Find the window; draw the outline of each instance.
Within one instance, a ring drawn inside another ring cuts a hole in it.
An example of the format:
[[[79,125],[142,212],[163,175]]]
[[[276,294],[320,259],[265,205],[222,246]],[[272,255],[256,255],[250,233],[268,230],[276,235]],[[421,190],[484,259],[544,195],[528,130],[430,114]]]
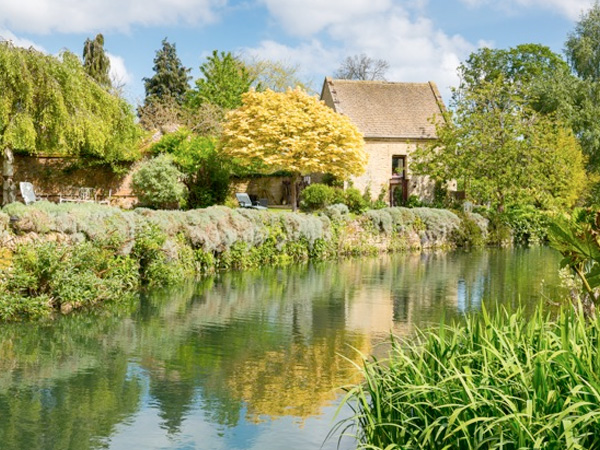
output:
[[[392,159],[392,177],[405,178],[405,156],[393,156]]]

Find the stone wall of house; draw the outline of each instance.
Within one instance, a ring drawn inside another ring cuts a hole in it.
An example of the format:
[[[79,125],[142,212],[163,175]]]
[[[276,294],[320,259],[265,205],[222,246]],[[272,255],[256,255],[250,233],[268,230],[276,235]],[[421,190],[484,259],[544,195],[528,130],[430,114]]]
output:
[[[65,157],[37,157],[16,155],[15,160],[15,169],[14,180],[17,186],[20,181],[32,182],[37,195],[41,194],[51,201],[58,201],[60,197],[73,197],[78,195],[79,188],[86,187],[94,190],[99,199],[105,199],[110,193],[112,204],[124,207],[130,207],[138,201],[131,191],[131,176],[133,172],[134,166],[126,174],[116,174],[108,167],[101,166],[82,168],[75,166],[77,159]],[[19,191],[18,199],[22,201]]]
[[[386,192],[385,200],[389,201],[389,192],[390,180],[392,177],[392,156],[406,156],[408,184],[408,195],[416,195],[421,199],[427,201],[433,200],[434,184],[427,177],[412,175],[410,169],[410,153],[416,149],[417,145],[426,143],[425,141],[392,139],[373,139],[367,138],[365,141],[365,148],[369,156],[369,160],[366,171],[363,175],[352,178],[354,186],[363,193],[368,186],[373,199],[377,198],[384,188]]]

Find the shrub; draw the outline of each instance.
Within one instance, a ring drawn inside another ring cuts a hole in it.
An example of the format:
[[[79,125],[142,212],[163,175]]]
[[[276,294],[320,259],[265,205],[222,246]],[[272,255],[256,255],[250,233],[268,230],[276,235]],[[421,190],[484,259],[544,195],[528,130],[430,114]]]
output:
[[[172,157],[165,155],[160,155],[141,164],[137,171],[133,174],[132,183],[132,189],[142,205],[159,209],[174,209],[184,206],[187,190],[182,180],[184,176],[177,168],[174,164]]]
[[[336,191],[333,187],[322,184],[316,183],[307,187],[302,191],[300,207],[303,211],[311,211],[325,208],[327,206],[333,203],[336,195]]]
[[[482,228],[471,214],[464,213],[460,213],[459,217],[461,221],[459,227],[452,232],[452,239],[457,246],[462,247],[480,247],[484,245],[485,241]]]
[[[366,382],[351,389],[346,399],[356,414],[350,420],[357,425],[360,448],[382,449],[393,448],[432,450],[443,449],[593,449],[600,448],[600,330],[600,319],[586,321],[583,315],[566,310],[553,322],[539,308],[533,317],[526,317],[522,309],[513,314],[503,311],[492,317],[484,311],[480,316],[471,316],[457,324],[419,333],[416,340],[409,342],[394,342],[389,361],[365,363],[364,371]]]
[[[532,206],[529,205],[525,206],[519,206],[508,209],[505,214],[506,222],[511,229],[515,243],[527,245],[538,245],[548,240],[548,231],[550,224],[549,215],[545,212],[539,210]]]
[[[229,193],[230,181],[230,161],[216,150],[216,142],[214,138],[193,135],[189,130],[184,128],[173,133],[167,134],[158,142],[151,147],[151,151],[157,154],[169,154],[177,166],[185,175],[185,183],[189,192],[186,205],[190,208],[202,208],[217,204],[223,204],[226,200]]]
[[[13,255],[11,267],[4,274],[0,284],[0,320],[19,320],[43,317],[58,309],[65,311],[105,301],[124,298],[133,293],[138,287],[138,265],[132,258],[115,255],[112,251],[98,247],[89,242],[68,245],[51,242],[36,242],[19,246]]]
[[[332,220],[339,222],[346,216],[348,215],[349,211],[348,207],[344,204],[336,203],[325,208],[324,214]]]
[[[352,213],[359,214],[363,213],[369,208],[370,204],[363,196],[358,189],[350,187],[344,191],[342,196],[343,200],[341,203],[344,203]]]
[[[418,196],[414,195],[410,195],[407,200],[405,206],[409,208],[416,208],[423,207],[426,205],[420,199]]]

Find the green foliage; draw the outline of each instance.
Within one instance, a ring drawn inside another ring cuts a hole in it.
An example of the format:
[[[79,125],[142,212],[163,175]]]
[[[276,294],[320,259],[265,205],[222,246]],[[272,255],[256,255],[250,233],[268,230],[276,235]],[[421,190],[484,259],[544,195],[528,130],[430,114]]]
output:
[[[597,175],[600,161],[600,124],[596,119],[600,113],[600,104],[598,100],[600,96],[600,32],[600,4],[596,1],[587,12],[582,15],[573,32],[569,34],[568,38],[565,44],[565,53],[572,70],[578,75],[579,79],[555,93],[556,102],[562,115],[568,119],[579,139],[585,153],[588,158],[588,170]],[[597,186],[593,197],[597,200],[599,195]]]
[[[345,190],[341,191],[336,199],[336,203],[342,203],[346,205],[351,212],[357,214],[361,214],[365,212],[370,206],[370,202],[366,200],[357,188],[350,187]]]
[[[134,245],[132,251],[132,257],[139,262],[139,275],[141,282],[150,286],[167,286],[182,283],[186,277],[194,275],[196,255],[190,248],[186,248],[181,238],[169,239],[167,235],[158,225],[151,223],[144,223],[137,231]]]
[[[315,183],[308,186],[302,191],[301,196],[300,208],[304,211],[311,211],[325,208],[325,207],[335,203],[336,197],[336,189],[328,185],[317,183]]]
[[[483,246],[485,242],[482,228],[480,226],[475,219],[466,213],[460,213],[459,216],[461,220],[458,228],[453,231],[452,235],[452,239],[458,247],[470,248]]]
[[[549,236],[551,245],[563,255],[562,266],[571,269],[581,281],[584,291],[581,295],[574,293],[577,300],[581,301],[587,313],[594,316],[600,297],[600,211],[596,208],[574,210],[572,217],[555,217],[550,224]]]
[[[369,208],[370,204],[363,196],[357,188],[349,188],[345,190],[318,183],[314,183],[307,187],[302,192],[301,209],[304,211],[312,211],[322,209],[333,204],[342,204],[346,205],[350,212],[358,214],[363,213]]]
[[[229,52],[219,52],[215,50],[200,67],[202,78],[195,80],[196,87],[189,93],[188,105],[192,108],[197,108],[206,103],[216,105],[225,109],[235,109],[242,105],[242,94],[248,91],[255,80],[244,64],[240,59],[234,56]]]
[[[216,141],[212,138],[196,136],[183,128],[175,132],[163,136],[160,141],[152,146],[151,151],[156,154],[168,154],[172,156],[174,162],[185,175],[185,182],[189,193],[186,205],[190,208],[201,208],[224,203],[228,196],[230,188],[230,170],[231,164],[229,160],[218,152],[216,146]]]
[[[173,158],[168,155],[160,155],[141,164],[132,177],[132,189],[142,205],[160,209],[173,209],[181,207],[185,204],[186,194],[186,187],[182,181],[184,176],[173,163]]]
[[[522,44],[513,48],[505,49],[499,49],[483,48],[471,54],[465,62],[460,65],[458,69],[461,81],[459,89],[454,92],[454,101],[465,91],[476,90],[488,83],[503,80],[502,97],[508,97],[516,95],[524,99],[529,99],[534,102],[539,102],[541,98],[537,95],[546,83],[547,84],[558,77],[569,73],[569,67],[560,55],[554,53],[548,47],[537,44]],[[547,110],[547,105],[535,103],[539,106]]]
[[[146,97],[143,104],[148,105],[156,102],[160,103],[173,101],[177,104],[182,105],[189,90],[190,69],[183,66],[176,52],[176,45],[168,42],[166,37],[162,42],[162,47],[156,52],[153,69],[154,73],[152,77],[143,79],[144,82]]]
[[[424,206],[424,204],[418,196],[414,195],[410,195],[407,200],[405,206],[409,208],[419,208]]]
[[[445,121],[437,124],[438,140],[427,147],[418,149],[414,154],[415,161],[412,166],[415,173],[429,174],[437,181],[445,182],[454,179],[464,180],[467,197],[477,203],[484,204],[489,202],[499,211],[510,205],[532,205],[544,209],[572,207],[584,192],[588,181],[585,171],[585,160],[576,139],[568,127],[546,115],[534,112],[519,95],[506,91],[503,78],[493,81],[479,84],[476,89],[464,91],[457,99],[452,113],[448,113]]]
[[[532,317],[527,317],[521,308],[514,314],[499,310],[492,318],[485,310],[480,316],[470,316],[463,322],[449,326],[441,324],[439,329],[419,332],[417,339],[407,342],[394,342],[389,361],[365,362],[364,373],[366,381],[350,390],[345,400],[355,411],[352,421],[358,429],[359,447],[372,449],[415,448],[426,450],[470,448],[481,449],[590,449],[600,447],[600,436],[595,432],[600,426],[600,320],[589,320],[566,309],[555,321],[546,317],[540,308]]]
[[[137,264],[130,258],[117,255],[113,251],[101,248],[89,242],[73,245],[59,244],[52,242],[26,244],[18,247],[13,257],[10,269],[5,273],[0,281],[0,320],[20,320],[45,317],[55,310],[68,311],[72,308],[79,308],[106,301],[125,298],[138,288]]]
[[[548,213],[537,209],[531,206],[522,206],[508,209],[505,214],[505,223],[509,226],[512,231],[513,239],[515,243],[530,245],[539,245],[546,242],[548,238],[548,231],[550,224],[550,218]]]
[[[84,44],[83,53],[83,65],[85,72],[98,82],[101,86],[109,87],[113,86],[109,75],[110,67],[110,61],[104,50],[104,38],[102,34],[97,34],[94,40],[87,38]]]
[[[509,246],[513,244],[513,235],[512,230],[504,213],[498,213],[494,211],[485,214],[488,219],[489,219],[487,244],[494,246]]]
[[[600,81],[600,5],[596,1],[586,13],[582,15],[573,32],[570,33],[565,44],[565,52],[570,65],[580,78]]]
[[[33,49],[16,48],[10,42],[0,42],[0,148],[8,147],[17,152],[32,154],[68,155],[113,165],[137,159],[139,155],[138,142],[140,134],[130,107],[125,101],[113,95],[89,77],[78,58],[71,53],[64,51],[59,58],[41,53]]]

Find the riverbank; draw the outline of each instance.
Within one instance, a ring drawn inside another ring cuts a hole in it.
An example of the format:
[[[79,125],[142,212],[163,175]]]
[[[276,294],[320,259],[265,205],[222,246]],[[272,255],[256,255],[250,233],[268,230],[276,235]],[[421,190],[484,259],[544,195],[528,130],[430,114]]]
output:
[[[66,313],[72,310],[135,294],[142,285],[158,286],[173,285],[187,278],[219,270],[242,269],[310,260],[323,260],[352,255],[363,255],[397,251],[448,248],[484,241],[487,231],[487,221],[477,214],[459,216],[450,211],[430,208],[389,208],[373,211],[357,216],[347,214],[344,209],[334,205],[318,215],[211,207],[206,209],[185,211],[158,211],[143,209],[129,211],[93,204],[56,204],[42,202],[32,205],[12,204],[4,207],[0,216],[0,234],[5,264],[0,281],[0,321],[24,320],[49,316],[58,311]]]
[[[355,415],[337,426],[355,424],[360,448],[380,449],[395,448],[417,448],[427,450],[446,448],[567,449],[599,449],[600,403],[600,320],[586,318],[582,312],[576,313],[569,305],[555,319],[540,305],[533,316],[526,315],[522,308],[512,313],[501,309],[490,315],[485,310],[480,314],[468,315],[459,323],[449,326],[442,324],[439,329],[426,330],[403,342],[394,342],[390,358],[384,361],[365,362],[365,381],[350,390],[346,400],[353,408]]]

